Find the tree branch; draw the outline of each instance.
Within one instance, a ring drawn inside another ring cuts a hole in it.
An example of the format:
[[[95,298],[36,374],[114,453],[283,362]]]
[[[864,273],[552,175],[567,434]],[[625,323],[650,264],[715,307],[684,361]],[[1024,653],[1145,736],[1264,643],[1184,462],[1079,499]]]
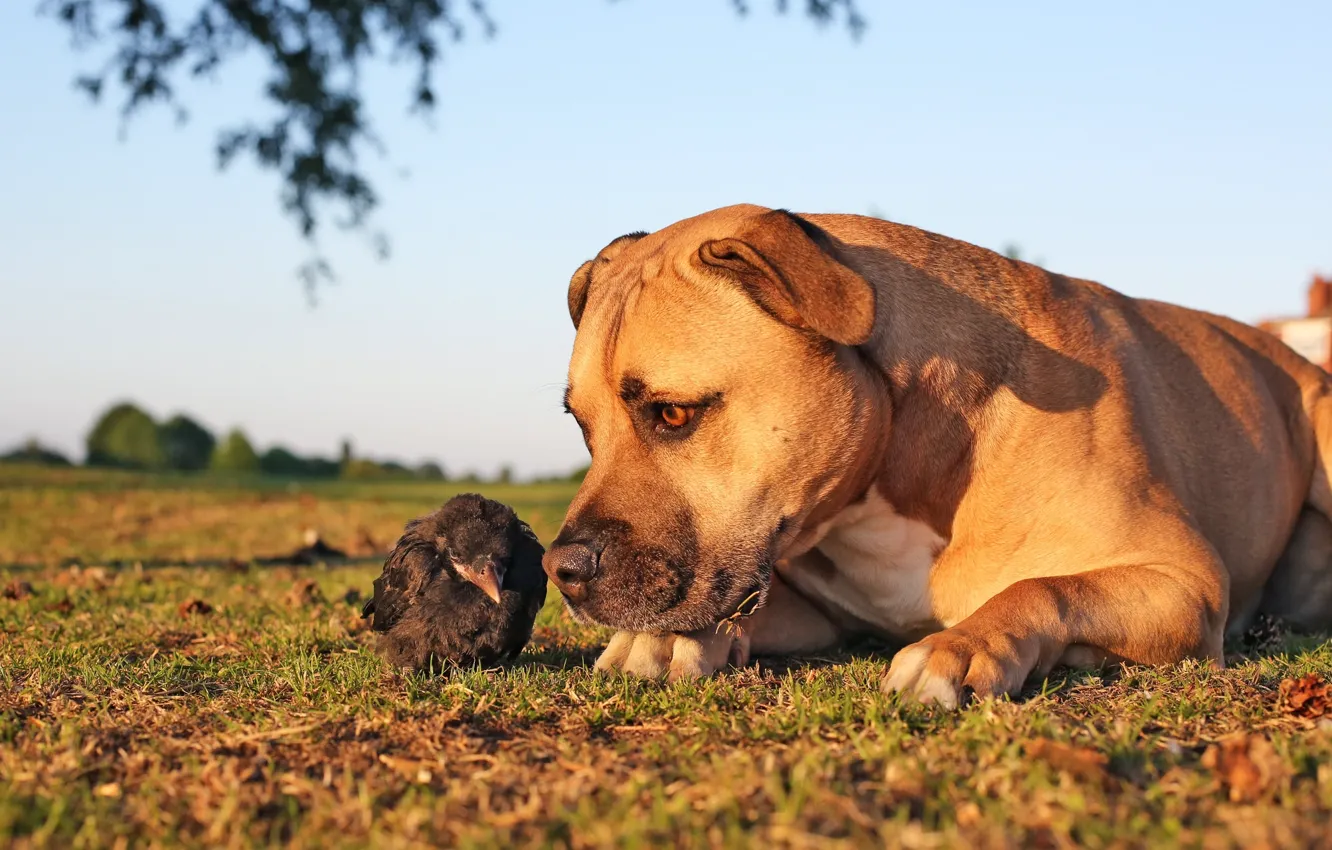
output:
[[[483,37],[493,37],[497,28],[483,0],[196,0],[196,10],[179,20],[172,19],[161,0],[44,0],[38,12],[54,17],[69,30],[76,50],[109,43],[112,53],[99,71],[77,77],[74,84],[96,102],[113,87],[121,94],[121,117],[126,123],[147,106],[160,105],[173,109],[181,121],[188,116],[174,88],[180,79],[213,76],[242,51],[259,51],[269,71],[263,95],[277,110],[275,119],[221,130],[216,145],[217,163],[224,169],[243,156],[279,176],[281,207],[296,223],[304,239],[313,243],[329,207],[344,214],[333,223],[343,230],[362,230],[380,198],[358,164],[358,155],[365,149],[385,151],[365,113],[360,83],[362,66],[376,57],[376,47],[388,47],[391,60],[405,60],[413,66],[410,111],[429,114],[436,104],[434,73],[444,43],[459,43],[475,27]],[[857,38],[866,26],[853,0],[805,0],[806,14],[821,26],[840,19]],[[318,254],[300,270],[308,286],[332,277],[328,264]],[[371,236],[378,254],[387,255],[387,241],[382,233]],[[748,13],[745,0],[731,0],[739,13]],[[787,12],[788,0],[775,0],[778,12]]]

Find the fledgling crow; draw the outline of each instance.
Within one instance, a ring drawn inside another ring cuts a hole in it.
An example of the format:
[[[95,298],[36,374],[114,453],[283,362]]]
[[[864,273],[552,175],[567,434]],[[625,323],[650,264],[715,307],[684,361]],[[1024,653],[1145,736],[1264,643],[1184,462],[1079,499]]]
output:
[[[544,550],[533,531],[507,506],[474,493],[456,496],[430,515],[410,521],[389,555],[381,576],[373,583],[373,595],[361,613],[372,618],[372,629],[379,632],[379,651],[396,667],[441,669],[444,665],[490,664],[515,658],[530,638],[535,618],[544,601],[547,579],[541,563]]]

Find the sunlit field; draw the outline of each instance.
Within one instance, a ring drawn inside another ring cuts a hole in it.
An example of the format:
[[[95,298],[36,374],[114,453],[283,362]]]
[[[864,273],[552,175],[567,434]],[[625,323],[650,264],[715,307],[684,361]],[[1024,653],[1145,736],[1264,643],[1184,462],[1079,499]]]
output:
[[[1266,625],[1232,648],[1225,671],[1196,666],[1056,675],[1015,701],[981,702],[955,714],[901,704],[878,693],[878,680],[894,647],[864,644],[824,658],[765,660],[707,681],[669,685],[600,675],[589,668],[607,635],[572,623],[552,596],[526,653],[509,669],[404,677],[379,660],[358,613],[385,552],[406,520],[434,508],[460,487],[441,483],[293,483],[0,466],[0,841],[12,847],[251,846],[341,847],[676,846],[1332,846],[1332,692],[1332,642]],[[511,503],[549,543],[576,485],[481,486],[486,495]],[[299,545],[306,527],[347,553],[347,561],[298,567],[272,563]]]

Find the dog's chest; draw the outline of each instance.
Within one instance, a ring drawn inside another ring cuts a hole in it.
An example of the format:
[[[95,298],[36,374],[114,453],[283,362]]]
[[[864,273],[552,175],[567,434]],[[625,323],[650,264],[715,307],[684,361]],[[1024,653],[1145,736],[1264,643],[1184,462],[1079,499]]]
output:
[[[925,523],[901,516],[877,492],[871,491],[866,500],[842,511],[823,526],[817,548],[831,563],[832,569],[793,569],[783,576],[805,594],[854,617],[866,625],[899,638],[913,639],[940,628],[930,596],[930,569],[947,542]]]

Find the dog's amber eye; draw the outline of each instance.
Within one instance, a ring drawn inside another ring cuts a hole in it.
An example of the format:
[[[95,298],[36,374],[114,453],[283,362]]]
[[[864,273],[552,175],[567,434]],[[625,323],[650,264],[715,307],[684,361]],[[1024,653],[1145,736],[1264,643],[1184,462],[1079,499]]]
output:
[[[670,428],[680,428],[686,425],[694,418],[695,408],[674,404],[666,404],[661,407],[658,414],[662,424]]]

